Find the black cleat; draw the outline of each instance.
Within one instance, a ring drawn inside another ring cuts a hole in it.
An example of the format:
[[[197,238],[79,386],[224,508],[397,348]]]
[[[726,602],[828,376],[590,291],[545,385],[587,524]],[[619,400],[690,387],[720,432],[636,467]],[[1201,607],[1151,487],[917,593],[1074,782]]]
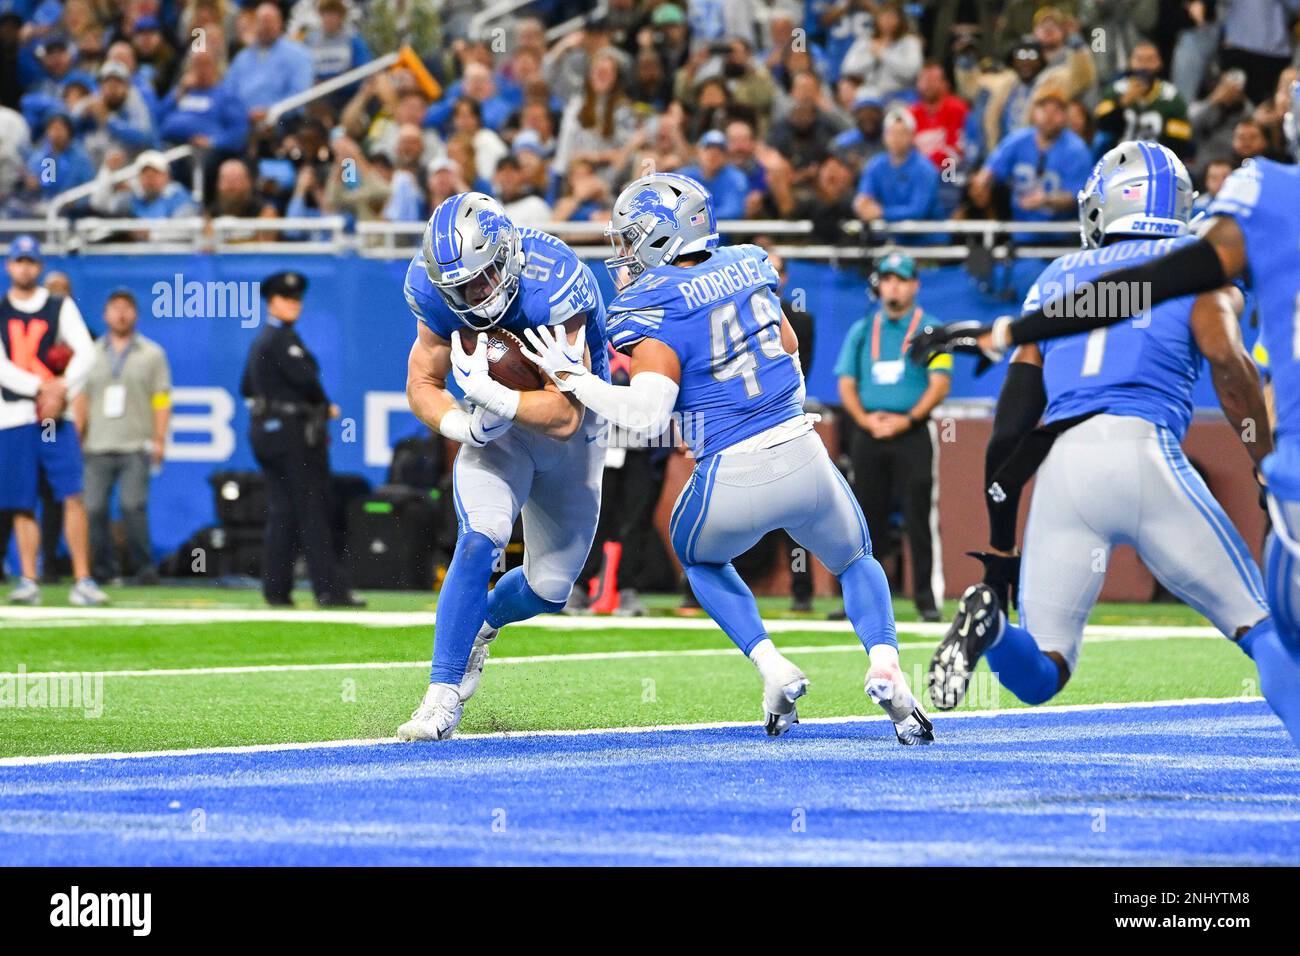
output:
[[[1002,616],[997,598],[992,588],[982,582],[967,589],[960,600],[957,613],[950,629],[931,660],[930,669],[930,694],[935,707],[940,710],[951,710],[959,705],[966,694],[971,675],[981,657],[1001,632]]]

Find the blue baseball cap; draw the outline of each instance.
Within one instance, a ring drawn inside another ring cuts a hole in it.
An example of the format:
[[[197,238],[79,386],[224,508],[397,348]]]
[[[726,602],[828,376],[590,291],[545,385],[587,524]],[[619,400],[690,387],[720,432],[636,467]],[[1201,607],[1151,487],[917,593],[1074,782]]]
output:
[[[906,280],[916,279],[917,273],[915,262],[911,256],[901,253],[891,253],[881,260],[876,270],[878,276],[895,275]]]
[[[722,131],[716,130],[709,130],[700,137],[698,144],[699,148],[711,147],[727,148],[727,143],[726,135]]]
[[[42,257],[39,242],[31,235],[24,234],[14,238],[10,245],[7,258],[8,263],[26,259],[41,263]]]

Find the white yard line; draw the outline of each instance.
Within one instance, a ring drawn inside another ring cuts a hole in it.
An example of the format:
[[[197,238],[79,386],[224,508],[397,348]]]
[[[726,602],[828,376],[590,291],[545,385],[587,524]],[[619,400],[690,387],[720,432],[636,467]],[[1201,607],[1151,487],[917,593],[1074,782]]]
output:
[[[247,754],[319,749],[332,749],[401,744],[396,738],[382,738],[315,741],[168,750],[25,756],[0,758],[0,768],[76,762],[226,754]],[[935,719],[944,723],[959,719],[984,719],[1010,715],[1045,715],[1078,712],[1212,705],[1222,706],[1263,701],[1258,697],[1235,697],[1231,698],[1200,698],[1154,701],[1076,705],[1044,705],[1040,707],[949,712],[935,715]],[[567,730],[529,730],[456,735],[455,740],[585,736],[605,734],[640,734],[734,728],[758,726],[754,721],[720,721],[716,722]],[[875,715],[801,718],[801,724],[850,724],[886,720],[884,713]]]
[[[110,678],[192,677],[197,676],[301,672],[404,669],[429,667],[429,659],[423,660],[246,665],[226,665],[186,668],[125,669],[101,671],[0,671],[0,679],[21,677],[32,678],[57,678],[90,674]],[[735,647],[662,650],[635,650],[490,657],[488,663],[494,665],[511,665],[667,658],[710,657],[734,657],[737,653]],[[1128,642],[1180,638],[1203,639],[1223,639],[1216,631],[1209,634],[1191,633],[1144,635],[1102,633],[1090,636],[1089,643]],[[796,656],[833,653],[862,653],[861,643],[781,647],[783,653]],[[933,642],[929,639],[902,642],[903,647],[928,646]]]
[[[294,610],[263,608],[84,608],[0,606],[0,629],[29,624],[40,626],[61,626],[72,622],[108,625],[249,623],[350,624],[368,627],[397,628],[432,628],[436,614],[426,611],[367,611],[310,609]],[[717,626],[708,617],[623,617],[580,615],[542,615],[517,626],[561,631],[654,629],[687,631],[716,630]],[[1139,635],[1142,639],[1221,636],[1209,625],[1190,626],[1168,625],[1093,625],[1086,629],[1086,635]],[[774,619],[766,622],[769,633],[853,633],[849,623],[820,620]],[[948,623],[898,622],[898,632],[938,638],[948,631]]]

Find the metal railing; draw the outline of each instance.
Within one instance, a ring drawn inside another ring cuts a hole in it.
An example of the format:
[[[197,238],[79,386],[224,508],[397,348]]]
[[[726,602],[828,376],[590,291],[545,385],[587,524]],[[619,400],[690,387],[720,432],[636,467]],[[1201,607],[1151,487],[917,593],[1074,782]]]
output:
[[[27,232],[37,234],[53,253],[137,255],[180,253],[337,255],[353,254],[376,259],[405,259],[417,251],[425,226],[424,222],[357,222],[352,232],[341,214],[316,217],[278,218],[195,217],[182,219],[66,218],[0,220],[0,236],[6,249],[11,236]],[[974,247],[981,247],[994,260],[1054,257],[1069,243],[1030,245],[1012,239],[1015,235],[1075,236],[1079,227],[1072,223],[1034,223],[982,220],[871,222],[868,237],[862,234],[864,224],[855,221],[840,224],[846,236],[844,243],[828,243],[814,238],[820,233],[811,220],[742,220],[719,222],[719,231],[729,239],[771,238],[776,251],[784,257],[830,261],[860,261],[879,257],[901,247],[933,261],[964,262]],[[606,258],[610,253],[602,222],[554,222],[540,225],[543,230],[567,241],[582,259]]]
[[[481,39],[490,23],[503,18],[532,3],[535,0],[499,0],[472,17],[468,22],[467,33],[470,38]],[[552,41],[581,27],[588,18],[600,18],[608,13],[608,0],[598,0],[588,14],[583,14],[549,28],[546,32],[546,40]]]
[[[106,187],[113,187],[135,177],[141,170],[139,157],[134,161],[115,171],[103,172],[91,181],[58,194],[52,198],[46,209],[46,219],[56,219],[62,210]],[[194,156],[196,151],[193,146],[183,144],[170,148],[162,153],[168,164]],[[200,164],[195,163],[191,191],[194,200],[201,204],[202,200],[202,175]]]

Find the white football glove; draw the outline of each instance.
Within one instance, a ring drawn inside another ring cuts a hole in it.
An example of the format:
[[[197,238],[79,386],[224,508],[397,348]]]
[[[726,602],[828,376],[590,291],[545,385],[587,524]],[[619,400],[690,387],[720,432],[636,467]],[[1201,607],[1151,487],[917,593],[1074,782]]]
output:
[[[514,423],[509,419],[496,415],[479,405],[472,405],[469,411],[469,424],[470,434],[477,440],[485,444],[498,439],[507,433]]]
[[[534,351],[521,347],[522,354],[550,378],[562,392],[573,392],[578,378],[589,373],[584,363],[585,341],[581,336],[576,343],[570,343],[562,327],[554,330],[548,326],[526,328],[522,334]]]
[[[438,430],[443,436],[464,445],[472,447],[483,447],[487,442],[475,435],[471,422],[470,414],[460,407],[454,407],[445,412],[440,419]]]
[[[451,352],[453,377],[467,401],[507,420],[513,420],[518,409],[520,393],[490,378],[489,368],[487,334],[481,331],[478,335],[475,350],[472,354],[464,351],[459,333],[451,335]]]

